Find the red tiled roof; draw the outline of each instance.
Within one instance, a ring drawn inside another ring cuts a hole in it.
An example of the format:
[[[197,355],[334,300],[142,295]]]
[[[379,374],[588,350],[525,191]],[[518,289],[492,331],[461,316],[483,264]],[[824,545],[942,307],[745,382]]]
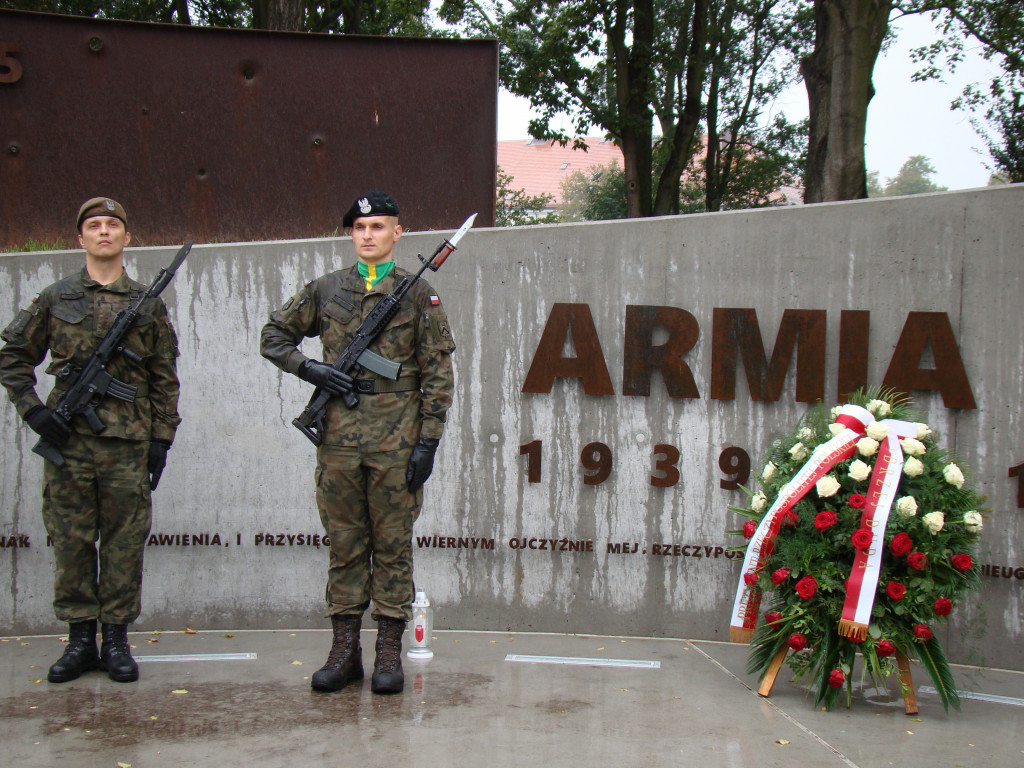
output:
[[[615,161],[620,169],[624,166],[621,148],[599,137],[586,137],[587,150],[574,150],[571,143],[563,147],[556,142],[536,143],[530,139],[497,142],[497,165],[514,180],[509,185],[515,189],[522,189],[530,196],[545,194],[554,195],[552,206],[558,206],[562,203],[561,188],[562,180],[575,171],[587,172],[594,166],[605,167]]]

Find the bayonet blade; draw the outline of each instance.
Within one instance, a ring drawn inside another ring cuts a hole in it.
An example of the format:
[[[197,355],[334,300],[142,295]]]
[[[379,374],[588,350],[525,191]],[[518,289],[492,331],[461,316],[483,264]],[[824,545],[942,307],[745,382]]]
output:
[[[447,241],[453,248],[456,247],[459,241],[463,236],[473,225],[477,213],[472,213],[455,234]]]

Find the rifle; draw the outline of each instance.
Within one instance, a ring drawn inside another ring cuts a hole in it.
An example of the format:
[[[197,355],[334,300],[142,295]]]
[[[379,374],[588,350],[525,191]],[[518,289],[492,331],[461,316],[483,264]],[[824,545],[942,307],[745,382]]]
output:
[[[386,359],[368,349],[369,345],[380,335],[397,312],[402,299],[427,268],[437,271],[447,258],[456,248],[458,242],[472,226],[477,214],[473,213],[450,239],[444,239],[429,259],[418,256],[423,265],[415,275],[402,278],[394,290],[380,299],[356,331],[355,336],[344,349],[331,367],[351,376],[359,366],[392,380],[398,380],[402,365]],[[314,445],[319,446],[323,438],[325,409],[331,395],[317,387],[300,416],[292,420],[292,424],[304,434]],[[341,396],[346,408],[353,409],[358,405],[359,397],[351,391]]]
[[[85,365],[79,370],[74,369],[69,362],[56,376],[61,381],[72,381],[69,387],[59,399],[54,410],[56,416],[69,425],[73,416],[80,413],[84,415],[91,430],[98,435],[107,427],[94,411],[101,399],[108,395],[127,402],[134,402],[137,391],[137,387],[116,379],[105,368],[115,354],[120,353],[137,364],[143,362],[139,356],[125,347],[123,342],[140,315],[139,309],[147,299],[158,296],[174,277],[176,271],[190,251],[193,242],[188,242],[180,248],[170,266],[162,270],[152,284],[141,296],[136,303],[120,312],[95,351]],[[63,466],[64,460],[58,447],[41,438],[31,450],[56,466]]]

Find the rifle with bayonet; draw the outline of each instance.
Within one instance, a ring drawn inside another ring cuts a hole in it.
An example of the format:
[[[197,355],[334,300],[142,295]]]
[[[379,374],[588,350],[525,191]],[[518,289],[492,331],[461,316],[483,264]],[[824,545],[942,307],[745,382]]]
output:
[[[75,415],[83,414],[92,432],[99,434],[107,428],[94,410],[104,396],[110,396],[129,403],[135,400],[137,387],[115,378],[106,368],[110,361],[118,352],[139,365],[143,360],[124,345],[126,337],[139,318],[141,305],[150,298],[158,296],[171,281],[176,271],[190,251],[193,242],[188,242],[180,248],[170,266],[162,270],[154,281],[135,303],[120,312],[93,354],[81,369],[74,369],[69,362],[57,375],[58,380],[72,382],[54,407],[54,415],[68,426]],[[57,446],[41,438],[33,448],[33,452],[59,467],[65,463]]]
[[[401,300],[427,268],[436,272],[456,247],[463,235],[471,228],[477,214],[473,213],[450,239],[444,239],[429,259],[419,255],[422,266],[416,274],[402,278],[392,292],[382,297],[356,331],[355,335],[333,364],[333,368],[352,377],[360,366],[391,380],[397,380],[401,372],[401,364],[389,360],[369,350],[369,346],[381,334],[398,311]],[[320,446],[323,438],[326,405],[332,395],[318,386],[305,409],[291,423],[315,445]],[[357,407],[359,399],[354,390],[342,394],[343,403],[350,409]]]

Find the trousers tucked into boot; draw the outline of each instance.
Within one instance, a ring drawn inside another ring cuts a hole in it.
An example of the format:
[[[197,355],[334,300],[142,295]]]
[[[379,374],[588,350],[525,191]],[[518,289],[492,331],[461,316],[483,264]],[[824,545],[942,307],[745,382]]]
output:
[[[48,674],[48,681],[52,683],[62,683],[77,679],[83,672],[99,669],[99,655],[96,645],[96,637],[97,621],[92,620],[70,623],[69,628],[69,641],[62,657],[50,667]]]
[[[402,638],[406,625],[404,620],[383,616],[379,619],[374,670],[371,680],[371,691],[378,694],[393,694],[402,692],[404,685],[404,675],[401,663]]]
[[[103,624],[101,628],[102,640],[100,651],[100,667],[108,672],[108,677],[112,680],[118,682],[135,682],[139,677],[137,664],[131,655],[127,634],[127,625],[121,624]]]
[[[339,691],[349,683],[362,679],[364,675],[360,640],[361,616],[332,615],[333,641],[329,655],[323,667],[312,675],[311,686],[315,691]]]

